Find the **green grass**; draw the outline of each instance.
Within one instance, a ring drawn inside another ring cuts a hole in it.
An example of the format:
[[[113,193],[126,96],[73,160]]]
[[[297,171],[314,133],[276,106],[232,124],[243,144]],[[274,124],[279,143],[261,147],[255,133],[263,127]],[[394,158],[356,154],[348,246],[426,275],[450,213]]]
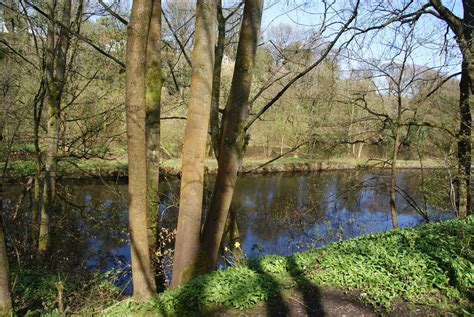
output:
[[[284,291],[299,287],[303,284],[310,284],[317,287],[332,287],[361,291],[361,298],[376,309],[390,310],[394,304],[401,301],[413,304],[431,305],[459,313],[466,313],[474,308],[472,304],[474,287],[474,256],[472,242],[474,235],[474,216],[461,220],[453,220],[401,230],[370,234],[357,238],[336,243],[305,253],[298,253],[289,257],[275,256],[266,256],[231,269],[218,271],[195,279],[189,283],[175,290],[166,291],[147,303],[139,304],[130,300],[124,301],[104,312],[105,315],[117,315],[127,313],[173,315],[196,315],[219,307],[227,309],[246,309]]]
[[[122,161],[108,161],[78,160],[76,161],[60,161],[58,164],[58,172],[84,172],[84,173],[99,169],[104,170],[110,170],[126,168],[128,164]],[[33,175],[36,171],[36,162],[32,160],[17,160],[15,161],[9,162],[7,172],[15,176],[26,176]],[[4,162],[0,162],[0,166],[4,167],[3,166]]]
[[[25,155],[30,154],[34,154],[35,152],[35,147],[33,143],[21,143],[8,145],[3,143],[0,143],[0,153],[22,154]]]

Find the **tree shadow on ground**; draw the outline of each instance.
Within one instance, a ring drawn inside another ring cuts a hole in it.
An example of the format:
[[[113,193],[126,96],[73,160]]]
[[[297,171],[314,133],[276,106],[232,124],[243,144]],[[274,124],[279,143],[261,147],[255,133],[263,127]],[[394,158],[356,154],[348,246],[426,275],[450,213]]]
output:
[[[320,293],[319,288],[315,286],[306,278],[293,257],[287,257],[285,265],[288,275],[288,280],[283,282],[278,280],[276,277],[263,267],[262,260],[257,260],[251,264],[252,268],[263,277],[263,279],[269,282],[270,287],[270,295],[265,304],[265,307],[261,307],[261,314],[265,310],[265,315],[270,317],[275,316],[325,316],[323,308],[320,301]],[[256,311],[256,315],[260,314]]]
[[[289,273],[295,282],[296,284],[296,292],[302,295],[303,301],[303,307],[305,312],[307,316],[326,316],[321,302],[321,294],[320,289],[311,283],[304,274],[304,272],[296,262],[294,256],[286,257],[286,265]]]

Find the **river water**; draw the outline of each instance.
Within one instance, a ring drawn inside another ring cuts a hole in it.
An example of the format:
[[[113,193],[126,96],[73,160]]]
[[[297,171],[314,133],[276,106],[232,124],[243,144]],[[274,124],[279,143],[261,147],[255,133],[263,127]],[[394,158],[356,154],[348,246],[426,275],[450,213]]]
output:
[[[286,255],[299,251],[303,251],[335,241],[355,237],[366,233],[391,229],[388,189],[388,171],[330,171],[308,174],[278,174],[239,177],[232,205],[240,234],[240,241],[243,254],[250,257],[272,254]],[[73,261],[77,266],[102,271],[117,269],[129,270],[130,258],[127,230],[127,185],[125,180],[64,180],[59,182],[58,189],[60,212],[54,216],[53,251],[59,261]],[[419,170],[408,170],[397,173],[397,182],[400,188],[397,198],[398,219],[400,227],[409,227],[425,222],[424,217],[415,211],[414,205],[426,211],[432,221],[454,217],[449,199],[449,180],[440,170],[425,171],[423,176]],[[164,231],[171,231],[176,227],[179,178],[162,178],[160,211]],[[4,207],[13,206],[22,188],[12,185],[5,191]],[[208,176],[204,205],[207,205],[213,180]],[[14,230],[20,234],[28,228],[26,222],[18,221]],[[27,196],[23,202],[25,216],[29,205]],[[127,279],[125,273],[118,283],[125,284]],[[173,241],[167,245],[172,249]]]

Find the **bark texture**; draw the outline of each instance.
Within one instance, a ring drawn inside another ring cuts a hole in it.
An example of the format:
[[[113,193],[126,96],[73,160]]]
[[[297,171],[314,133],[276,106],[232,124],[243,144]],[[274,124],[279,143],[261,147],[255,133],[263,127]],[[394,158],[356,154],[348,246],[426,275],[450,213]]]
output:
[[[470,98],[474,93],[474,45],[473,41],[474,33],[474,2],[471,0],[463,0],[463,19],[458,17],[444,5],[441,0],[430,0],[430,3],[437,12],[440,18],[444,20],[454,34],[459,48],[463,58],[462,65],[462,72],[460,86],[460,99],[459,103],[460,113],[460,128],[458,134],[458,154],[457,152],[458,163],[457,200],[458,216],[463,217],[472,212],[471,200],[470,196],[471,190],[470,185],[472,157],[471,153],[472,145],[472,116],[470,106]]]
[[[473,41],[474,25],[474,2],[463,0],[464,17],[462,25],[462,29],[463,37],[467,45],[467,50],[470,54],[463,54],[462,71],[460,86],[460,98],[459,102],[460,120],[460,126],[458,136],[458,171],[459,175],[458,184],[458,217],[464,217],[472,212],[471,195],[471,189],[472,139],[472,118],[470,104],[470,97],[474,84],[474,45]]]
[[[159,211],[159,176],[160,154],[160,118],[162,79],[161,68],[161,0],[154,0],[152,14],[149,26],[146,63],[147,69],[146,112],[146,133],[147,155],[147,196],[148,200],[147,204],[148,214],[148,236],[149,244],[152,260],[152,264],[155,274],[155,281],[157,289],[164,289],[166,280],[164,274],[164,269],[162,263],[162,259],[159,252],[159,224],[160,220]]]
[[[260,29],[263,6],[263,0],[247,0],[245,3],[243,20],[240,34],[235,67],[230,92],[223,124],[223,132],[219,151],[218,170],[210,206],[203,230],[202,237],[202,248],[206,258],[206,269],[211,270],[215,267],[220,246],[237,178],[237,171],[242,158],[245,144],[245,125],[249,112],[249,98],[259,33]]]
[[[12,305],[10,289],[9,280],[9,266],[7,256],[6,246],[3,229],[3,220],[0,215],[0,316],[7,316],[12,309]]]
[[[41,218],[38,249],[40,253],[44,253],[49,249],[50,241],[50,222],[54,207],[55,185],[56,179],[57,159],[59,139],[59,132],[61,101],[66,79],[67,53],[69,46],[69,34],[63,27],[59,30],[57,42],[55,39],[56,35],[56,28],[54,22],[48,22],[46,57],[45,59],[47,80],[46,87],[46,91],[48,112],[47,133],[47,143],[44,162],[45,168],[43,199],[41,211]],[[63,0],[60,8],[62,12],[61,24],[69,26],[71,21],[71,0]],[[49,14],[54,18],[56,14],[58,3],[54,0],[50,0],[48,3]]]
[[[147,230],[148,226],[147,219],[147,173],[145,120],[146,112],[146,53],[148,30],[152,9],[152,0],[133,0],[131,16],[128,26],[126,61],[126,104],[128,156],[129,190],[129,221],[130,243],[132,264],[133,296],[137,301],[149,300],[155,292],[155,281],[151,266]]]
[[[217,12],[218,30],[217,44],[215,50],[215,58],[213,74],[212,95],[210,126],[211,143],[215,157],[218,159],[220,147],[220,136],[221,132],[219,116],[220,90],[221,80],[222,64],[224,53],[226,25],[226,21],[223,15],[221,0],[218,0]]]
[[[183,149],[182,177],[181,181],[180,202],[175,249],[171,287],[174,288],[193,277],[196,271],[201,271],[196,266],[199,253],[199,241],[201,225],[203,191],[204,179],[204,163],[209,122],[212,92],[212,83],[214,60],[214,51],[216,32],[216,14],[217,0],[198,0],[196,10],[196,21],[192,62],[191,82],[189,104],[187,116]]]
[[[399,229],[396,210],[396,190],[397,182],[396,184],[397,163],[399,144],[400,143],[399,138],[400,130],[399,126],[400,122],[400,115],[401,111],[399,106],[399,113],[397,117],[396,127],[394,127],[395,132],[394,133],[394,142],[393,147],[391,167],[390,180],[390,201],[389,199],[392,224],[393,229]]]
[[[36,169],[34,179],[34,190],[32,207],[31,214],[31,227],[30,225],[31,243],[32,249],[37,249],[38,247],[39,229],[40,201],[42,193],[41,190],[41,183],[42,163],[39,134],[40,122],[41,120],[45,90],[44,84],[44,80],[42,80],[40,86],[39,91],[34,101],[33,117],[34,119],[34,136],[35,158],[35,167]]]
[[[458,136],[458,150],[457,154],[458,166],[458,191],[457,195],[458,201],[457,205],[459,217],[464,217],[469,213],[471,209],[470,188],[471,168],[472,154],[471,156],[472,143],[471,139],[472,131],[472,120],[470,106],[470,102],[469,79],[467,75],[467,69],[464,62],[463,66],[460,84],[460,98],[459,102],[460,118],[460,126]]]
[[[158,216],[159,198],[158,194],[159,176],[160,150],[160,111],[161,91],[162,85],[160,57],[161,57],[161,0],[154,0],[152,15],[149,26],[146,62],[147,67],[146,80],[146,133],[147,155],[147,175],[148,215],[148,233],[150,248],[155,251],[157,245],[159,220]]]

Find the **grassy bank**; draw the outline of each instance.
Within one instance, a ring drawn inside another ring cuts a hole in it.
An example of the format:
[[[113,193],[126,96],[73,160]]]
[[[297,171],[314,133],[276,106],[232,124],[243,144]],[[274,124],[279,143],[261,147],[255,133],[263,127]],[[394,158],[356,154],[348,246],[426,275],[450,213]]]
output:
[[[311,172],[325,170],[338,170],[364,168],[373,168],[390,167],[380,160],[331,159],[327,160],[320,160],[312,158],[302,158],[286,157],[267,164],[269,159],[245,159],[240,173],[263,173],[286,172]],[[58,172],[65,177],[118,177],[127,175],[127,161],[124,159],[116,159],[112,160],[91,160],[61,161],[58,164]],[[22,177],[34,175],[35,171],[35,162],[31,160],[16,160],[8,163],[7,173],[11,177]],[[162,173],[171,176],[176,176],[180,174],[181,166],[181,159],[170,159],[162,161],[161,166]],[[213,159],[207,159],[205,163],[206,173],[213,174],[217,172],[217,161]],[[420,168],[420,161],[399,161],[398,168]],[[436,161],[432,160],[427,160],[422,162],[424,168],[443,168],[443,165]]]
[[[200,277],[177,289],[164,292],[149,302],[142,304],[127,300],[103,311],[103,315],[113,315],[134,313],[148,315],[198,315],[214,311],[242,309],[247,310],[253,306],[297,289],[308,287],[319,289],[336,288],[351,291],[356,290],[360,300],[370,305],[377,311],[389,311],[400,303],[436,307],[438,312],[453,312],[457,314],[467,314],[473,311],[474,279],[474,255],[472,241],[474,234],[474,216],[463,220],[451,220],[440,223],[428,224],[408,229],[371,234],[357,238],[336,243],[304,253],[298,253],[289,257],[275,256],[266,256],[256,260],[252,260],[232,269],[222,270]]]

